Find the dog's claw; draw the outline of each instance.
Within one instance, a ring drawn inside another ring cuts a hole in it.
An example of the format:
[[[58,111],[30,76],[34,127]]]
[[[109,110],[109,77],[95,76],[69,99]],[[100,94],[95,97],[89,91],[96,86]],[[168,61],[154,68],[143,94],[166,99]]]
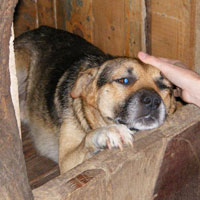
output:
[[[108,141],[107,139],[106,144],[109,150],[113,149],[112,148],[112,147],[109,140]]]
[[[133,147],[133,141],[132,132],[124,125],[109,125],[111,126],[101,128],[95,131],[97,132],[94,134],[94,138],[93,141],[97,148],[104,148],[105,146],[109,148],[107,149],[111,149],[114,147],[118,147],[122,152],[123,150],[123,145],[131,145],[129,146]]]
[[[123,147],[122,144],[119,144],[118,146],[121,151],[123,151]]]
[[[128,143],[133,149],[133,143],[134,142],[130,141]]]

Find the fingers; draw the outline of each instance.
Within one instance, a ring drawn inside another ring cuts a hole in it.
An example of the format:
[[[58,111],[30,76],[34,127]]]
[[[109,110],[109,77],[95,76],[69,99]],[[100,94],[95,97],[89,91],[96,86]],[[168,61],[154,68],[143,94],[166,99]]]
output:
[[[182,68],[188,69],[188,68],[185,64],[178,60],[169,59],[165,58],[159,57],[160,60],[165,62],[166,63],[170,64],[175,65]]]
[[[176,89],[175,88],[173,92],[175,97],[182,97],[182,89],[178,87]]]
[[[177,86],[183,89],[189,84],[191,84],[187,82],[192,82],[190,81],[194,79],[194,72],[193,72],[185,67],[183,63],[181,67],[180,66],[176,66],[180,64],[180,61],[179,63],[175,61],[169,61],[168,59],[160,58],[162,59],[152,56],[151,56],[143,52],[139,52],[138,54],[138,58],[143,62],[147,64],[149,64],[159,69],[167,79]],[[176,63],[177,64],[172,64],[172,63]]]
[[[143,62],[147,64],[149,64],[154,66],[160,70],[163,71],[163,70],[166,66],[170,66],[172,65],[172,61],[169,61],[169,59],[162,58],[158,58],[147,54],[143,52],[139,52],[138,54],[138,58]]]
[[[176,60],[160,57],[155,57],[147,54],[143,52],[139,52],[138,54],[138,58],[145,63],[148,64],[152,65],[156,67],[162,71],[163,68],[168,66],[171,67],[173,65],[183,68],[188,69],[188,68],[185,64],[178,60]]]

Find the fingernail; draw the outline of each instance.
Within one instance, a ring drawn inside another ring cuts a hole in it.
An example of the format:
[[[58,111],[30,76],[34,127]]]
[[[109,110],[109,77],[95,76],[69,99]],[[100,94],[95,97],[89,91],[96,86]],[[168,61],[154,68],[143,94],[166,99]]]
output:
[[[138,58],[145,59],[146,58],[148,54],[147,54],[143,52],[139,52],[138,56],[140,57]]]

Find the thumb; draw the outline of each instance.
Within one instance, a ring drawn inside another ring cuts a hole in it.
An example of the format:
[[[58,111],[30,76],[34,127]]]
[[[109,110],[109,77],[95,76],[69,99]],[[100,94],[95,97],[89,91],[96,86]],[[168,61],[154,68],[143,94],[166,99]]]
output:
[[[166,63],[159,59],[153,56],[151,56],[148,54],[143,52],[139,52],[138,54],[138,58],[143,62],[146,64],[148,64],[152,65],[161,70],[162,66],[163,68],[163,62],[166,66]]]

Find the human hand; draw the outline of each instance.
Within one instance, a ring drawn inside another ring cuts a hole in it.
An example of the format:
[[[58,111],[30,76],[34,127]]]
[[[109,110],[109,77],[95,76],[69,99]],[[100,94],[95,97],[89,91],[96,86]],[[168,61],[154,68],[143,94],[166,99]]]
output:
[[[154,66],[160,70],[166,78],[170,81],[180,89],[176,90],[175,93],[176,96],[180,96],[185,102],[192,103],[200,107],[200,76],[195,72],[189,69],[182,63],[180,61],[167,59],[165,58],[160,58],[152,56],[149,55],[143,52],[139,52],[138,54],[138,58],[143,62]]]

